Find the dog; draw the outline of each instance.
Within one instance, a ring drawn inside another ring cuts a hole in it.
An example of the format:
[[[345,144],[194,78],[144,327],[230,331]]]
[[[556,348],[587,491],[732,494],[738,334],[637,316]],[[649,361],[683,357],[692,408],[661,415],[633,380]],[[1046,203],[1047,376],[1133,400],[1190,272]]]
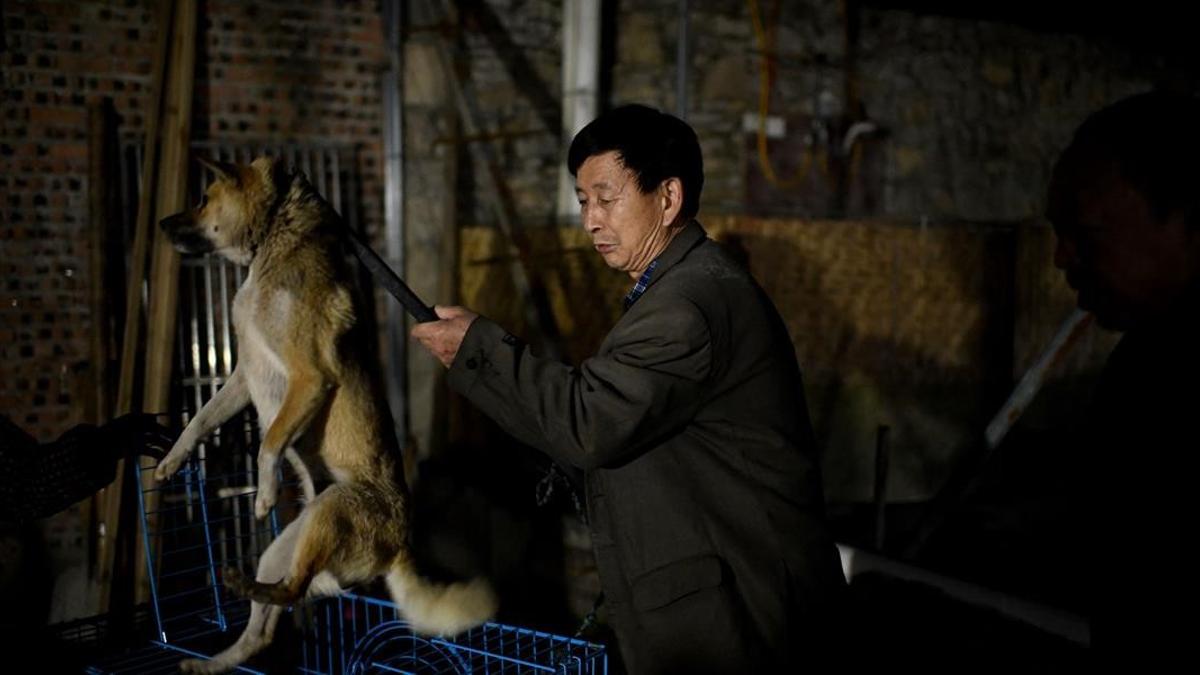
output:
[[[233,570],[225,570],[225,584],[232,592],[252,600],[250,621],[236,643],[210,660],[182,661],[183,672],[213,673],[230,671],[269,644],[283,607],[308,597],[338,594],[343,589],[382,576],[396,605],[417,633],[454,635],[489,620],[496,613],[496,595],[483,580],[445,585],[431,583],[416,573],[408,543],[408,494],[402,459],[376,368],[365,362],[369,337],[357,321],[350,269],[343,254],[344,223],[301,174],[289,170],[280,160],[261,157],[244,166],[200,159],[216,176],[196,208],[164,219],[160,225],[178,251],[191,254],[212,252],[250,269],[233,302],[232,316],[240,354],[230,379],[194,417],[154,473],[162,481],[177,472],[200,440],[251,402],[262,427],[255,514],[260,520],[269,514],[278,496],[277,466],[286,457],[299,474],[307,505],[262,554],[254,581]],[[314,477],[331,483],[314,496]]]

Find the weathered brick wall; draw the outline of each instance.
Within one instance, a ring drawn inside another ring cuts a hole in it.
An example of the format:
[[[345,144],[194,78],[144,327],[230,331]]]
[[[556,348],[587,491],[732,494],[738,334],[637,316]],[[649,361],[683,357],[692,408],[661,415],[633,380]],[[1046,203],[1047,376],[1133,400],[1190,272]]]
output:
[[[0,407],[42,440],[50,440],[80,420],[76,377],[86,366],[90,330],[87,301],[91,276],[87,261],[87,103],[104,95],[113,99],[125,138],[140,139],[151,75],[155,30],[155,2],[7,2],[4,13],[5,50],[2,54],[4,106],[0,131],[0,186],[3,220],[0,235],[4,294],[0,306]],[[234,2],[213,0],[200,5],[193,135],[199,139],[339,143],[357,147],[360,211],[370,231],[377,231],[382,220],[382,155],[380,78],[385,62],[378,2]]]
[[[1042,33],[1001,24],[865,10],[860,34],[859,83],[867,113],[889,131],[882,145],[878,215],[978,220],[1018,220],[1038,216],[1049,165],[1076,123],[1092,108],[1169,76],[1179,80],[1180,66],[1091,39]],[[141,128],[154,42],[154,2],[8,2],[4,12],[3,107],[0,151],[4,296],[0,305],[0,406],[43,439],[59,434],[80,416],[72,391],[87,352],[86,177],[86,103],[99,95],[113,97],[125,133],[136,138]],[[201,4],[194,135],[201,138],[338,142],[359,147],[361,213],[374,232],[382,219],[380,77],[386,62],[377,2],[257,3],[211,0]],[[493,224],[490,180],[468,151],[471,143],[492,144],[524,222],[537,225],[553,218],[553,186],[563,153],[557,134],[561,2],[550,0],[494,0],[464,4],[457,25],[459,60],[483,112],[481,126],[500,139],[458,139],[457,221]],[[743,115],[757,111],[759,52],[745,1],[693,3],[688,115],[705,147],[708,177],[703,208],[710,212],[739,212],[747,209],[747,184],[757,169],[751,134],[742,131]],[[787,118],[814,114],[823,95],[836,110],[843,93],[841,21],[835,2],[783,3],[776,30],[779,55],[771,110]],[[611,102],[639,101],[674,109],[676,2],[670,0],[618,4]],[[446,109],[412,100],[409,140],[413,158],[454,142],[437,119]],[[448,185],[438,177],[413,173],[410,214],[421,214],[421,200],[439,204]],[[414,11],[408,28],[428,40],[443,25]]]
[[[558,174],[565,152],[560,140],[562,0],[477,0],[460,3],[460,36],[458,54],[469,81],[468,89],[478,102],[482,130],[498,137],[489,142],[501,166],[521,220],[530,225],[553,223]],[[460,165],[457,208],[462,223],[493,224],[496,220],[493,206],[496,195],[485,167],[470,160],[470,147],[459,145]],[[479,143],[480,139],[463,139],[467,143]]]
[[[382,163],[383,155],[381,81],[387,63],[378,2],[240,2],[236,0],[210,0],[203,3],[197,60],[194,137],[239,142],[272,142],[340,144],[357,148],[360,210],[370,232],[377,232],[382,221]]]
[[[1088,112],[1121,97],[1164,82],[1197,84],[1200,70],[1172,55],[1135,50],[1111,40],[1029,29],[1001,23],[866,9],[861,11],[855,77],[864,112],[888,132],[875,146],[878,155],[859,168],[874,170],[875,205],[854,215],[955,220],[1016,221],[1041,215],[1044,186],[1053,159]],[[782,216],[828,217],[826,196],[819,191],[769,189],[751,203],[746,196],[758,171],[753,135],[743,131],[743,115],[758,113],[760,51],[746,0],[692,3],[687,118],[698,131],[706,156],[706,184],[702,210],[731,213],[755,210]],[[825,109],[837,114],[845,110],[845,54],[840,3],[817,0],[782,2],[776,24],[775,74],[769,113],[786,119],[790,140],[772,141],[774,163],[783,175],[796,166],[798,125]],[[678,3],[673,0],[619,3],[612,102],[643,102],[674,112]],[[769,28],[772,2],[757,2]]]
[[[0,410],[43,440],[53,438],[79,419],[75,380],[85,364],[91,327],[87,303],[89,278],[87,240],[87,103],[99,96],[111,97],[126,129],[140,130],[152,65],[151,54],[155,40],[152,2],[9,2],[4,13],[5,51],[0,54],[3,88],[3,113],[0,117],[0,183],[3,219],[1,229],[3,296],[0,305]]]
[[[147,0],[6,2],[3,6],[3,51],[0,53],[3,110],[0,114],[0,411],[43,441],[50,441],[83,419],[81,377],[88,369],[89,339],[94,330],[87,305],[93,279],[88,260],[88,171],[87,106],[101,97],[111,97],[119,116],[121,136],[140,142],[143,132],[156,41],[156,2]],[[317,3],[200,1],[193,137],[237,142],[331,143],[355,146],[357,159],[359,211],[369,229],[377,231],[382,220],[381,76],[385,63],[378,2],[334,2]],[[49,618],[55,621],[90,613],[86,577],[86,522],[73,510],[40,523],[47,549],[45,567],[56,588]],[[11,588],[0,589],[13,612],[21,611],[31,622],[43,619],[49,591],[32,590],[33,604],[8,602]]]

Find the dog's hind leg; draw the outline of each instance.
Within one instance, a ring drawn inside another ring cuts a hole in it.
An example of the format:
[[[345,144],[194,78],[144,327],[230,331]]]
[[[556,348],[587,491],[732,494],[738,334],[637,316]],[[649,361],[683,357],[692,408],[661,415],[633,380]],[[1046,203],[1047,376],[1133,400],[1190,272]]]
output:
[[[205,675],[211,675],[230,672],[271,643],[278,620],[285,608],[253,602],[248,624],[236,642],[228,648],[209,659],[188,659],[180,662],[179,667],[181,672]]]
[[[350,512],[355,506],[351,496],[356,487],[345,484],[334,484],[325,489],[300,515],[303,522],[287,572],[271,581],[247,579],[235,569],[225,570],[225,584],[234,594],[262,603],[277,605],[292,605],[304,597],[315,577],[327,570],[335,556],[345,555],[347,547],[353,547],[354,543],[345,541],[347,537],[355,535]]]
[[[252,602],[249,620],[238,640],[231,646],[210,659],[188,659],[180,663],[180,670],[185,673],[198,673],[207,675],[232,671],[271,643],[280,616],[285,609],[281,606]],[[304,519],[304,513],[288,525],[268,547],[261,557],[256,575],[257,580],[264,582],[276,581],[284,577],[290,567]]]
[[[334,384],[320,368],[314,365],[317,361],[316,356],[299,347],[285,348],[283,357],[287,366],[287,388],[279,410],[265,432],[259,449],[258,462],[258,490],[255,503],[255,515],[260,519],[266,518],[277,498],[278,488],[275,472],[282,453],[299,439],[328,400]]]

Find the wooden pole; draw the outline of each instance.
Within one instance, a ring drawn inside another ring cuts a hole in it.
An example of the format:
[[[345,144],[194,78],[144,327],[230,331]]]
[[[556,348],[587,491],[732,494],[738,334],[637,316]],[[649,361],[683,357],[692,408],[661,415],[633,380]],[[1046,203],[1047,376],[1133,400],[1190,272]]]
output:
[[[114,409],[117,416],[134,410],[137,370],[141,341],[142,295],[156,178],[158,174],[158,126],[162,105],[164,71],[174,22],[175,2],[161,2],[159,6],[154,66],[150,95],[145,113],[146,131],[141,174],[142,178],[128,277],[117,398]],[[96,580],[99,594],[99,609],[108,612],[115,610],[112,587],[118,537],[121,533],[121,508],[126,468],[122,460],[118,463],[115,481],[98,496],[104,509],[98,535],[97,557],[99,561]]]
[[[197,8],[195,0],[178,0],[166,88],[166,98],[161,122],[162,144],[154,223],[187,207],[187,180],[189,173],[189,148],[196,49]],[[151,251],[151,267],[148,289],[146,357],[142,410],[151,413],[167,412],[170,402],[170,389],[178,298],[179,256],[163,231],[154,225]],[[150,597],[144,544],[139,537],[137,544],[136,567],[136,601],[141,602]],[[146,492],[145,497],[145,513],[152,514],[157,508],[157,492]],[[141,489],[153,487],[153,476],[144,474]],[[148,515],[147,528],[153,531],[154,519]]]
[[[113,253],[114,245],[120,251],[120,219],[112,176],[118,150],[116,135],[117,116],[111,99],[106,98],[89,106],[89,169],[88,198],[90,259],[89,270],[91,280],[89,307],[92,325],[90,345],[90,366],[87,375],[85,420],[100,426],[111,419],[115,385],[114,371],[110,366],[115,356],[117,341],[114,323],[119,313],[115,307],[114,295],[119,294],[122,284],[119,276],[114,279],[114,272],[120,272],[122,256]],[[81,517],[88,525],[88,577],[95,579],[99,569],[100,523],[104,516],[104,501],[98,493],[90,497],[82,508]],[[100,597],[93,595],[89,601],[97,604]],[[92,612],[105,609],[93,603]]]

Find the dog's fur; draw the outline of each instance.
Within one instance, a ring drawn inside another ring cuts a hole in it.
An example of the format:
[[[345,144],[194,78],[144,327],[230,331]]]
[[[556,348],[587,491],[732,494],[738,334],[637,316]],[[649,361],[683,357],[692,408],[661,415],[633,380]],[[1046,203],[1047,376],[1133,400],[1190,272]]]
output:
[[[161,481],[176,473],[198,441],[251,402],[255,406],[262,429],[255,514],[260,519],[269,514],[277,498],[276,468],[283,454],[301,477],[309,503],[264,552],[254,580],[245,579],[234,569],[225,572],[226,587],[253,600],[250,621],[237,643],[209,661],[189,660],[180,665],[185,672],[224,672],[232,669],[270,643],[282,608],[303,598],[337,593],[342,589],[383,575],[394,600],[416,631],[428,634],[456,634],[491,618],[497,605],[493,591],[481,581],[445,586],[429,583],[416,574],[408,546],[407,491],[399,449],[377,375],[365,361],[367,335],[357,325],[350,270],[342,254],[340,218],[301,175],[289,172],[279,160],[259,158],[246,167],[203,161],[217,176],[198,208],[164,219],[161,225],[179,250],[191,253],[214,252],[251,269],[234,300],[232,315],[240,350],[237,366],[226,384],[192,420],[154,474]],[[313,476],[333,483],[313,497]]]

